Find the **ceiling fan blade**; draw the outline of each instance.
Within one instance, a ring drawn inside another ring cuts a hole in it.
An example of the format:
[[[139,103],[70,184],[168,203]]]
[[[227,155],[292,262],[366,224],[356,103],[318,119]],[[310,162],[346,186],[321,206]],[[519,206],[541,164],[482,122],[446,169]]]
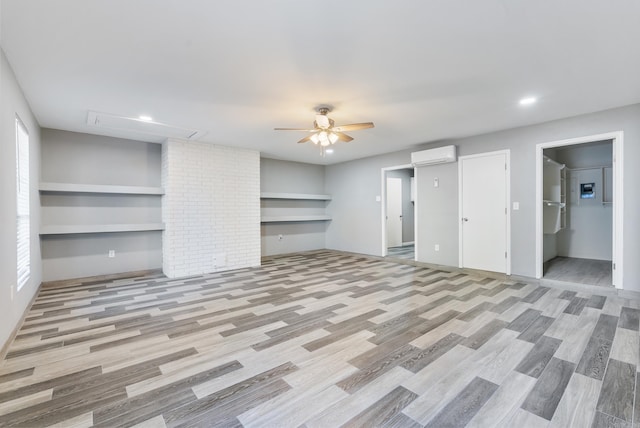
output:
[[[297,142],[298,144],[308,142],[306,141],[310,141],[311,137],[312,136],[308,136],[303,138]]]
[[[373,122],[367,122],[365,123],[359,123],[343,125],[338,126],[333,128],[334,132],[352,131],[370,128],[373,128],[374,126]]]
[[[353,140],[353,138],[348,135],[341,132],[336,132],[334,127],[334,131],[333,132],[337,135],[339,140],[345,142],[349,142]]]

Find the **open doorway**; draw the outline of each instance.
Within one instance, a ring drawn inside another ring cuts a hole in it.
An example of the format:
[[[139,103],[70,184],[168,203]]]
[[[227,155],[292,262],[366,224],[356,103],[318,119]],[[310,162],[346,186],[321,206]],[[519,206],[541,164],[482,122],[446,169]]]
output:
[[[537,277],[541,279],[569,283],[622,288],[622,194],[621,163],[614,160],[622,158],[622,132],[538,145],[538,185],[539,207],[537,211],[538,233],[538,256]]]
[[[414,168],[408,165],[385,168],[382,171],[382,218],[383,222],[382,229],[382,255],[390,258],[415,260],[415,205]]]

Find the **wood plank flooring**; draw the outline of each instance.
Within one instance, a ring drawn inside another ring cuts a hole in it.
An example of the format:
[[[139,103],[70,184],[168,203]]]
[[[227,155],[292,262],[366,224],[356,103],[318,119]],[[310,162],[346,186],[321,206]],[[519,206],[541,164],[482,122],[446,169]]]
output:
[[[413,244],[406,245],[395,247],[389,247],[387,250],[387,257],[391,259],[400,259],[415,260],[415,248]]]
[[[550,260],[544,264],[544,278],[546,279],[573,283],[584,284],[607,287],[612,287],[612,265],[611,261],[586,259],[563,257],[558,256]]]
[[[384,259],[327,251],[317,251],[266,259],[261,267],[171,280],[161,276],[88,282],[64,287],[42,288],[0,367],[0,426],[62,427],[106,426],[307,427],[494,427],[630,427],[640,422],[640,398],[638,388],[640,306],[639,301],[580,293],[484,276],[480,273],[464,273],[411,266]]]

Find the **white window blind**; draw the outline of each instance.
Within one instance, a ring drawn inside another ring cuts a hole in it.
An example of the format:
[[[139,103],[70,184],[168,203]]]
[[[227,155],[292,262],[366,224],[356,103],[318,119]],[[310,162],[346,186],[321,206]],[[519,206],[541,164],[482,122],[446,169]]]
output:
[[[27,131],[20,119],[16,116],[16,177],[17,199],[17,213],[16,220],[17,228],[17,289],[19,290],[28,280],[30,276],[30,217],[29,194],[29,136]]]

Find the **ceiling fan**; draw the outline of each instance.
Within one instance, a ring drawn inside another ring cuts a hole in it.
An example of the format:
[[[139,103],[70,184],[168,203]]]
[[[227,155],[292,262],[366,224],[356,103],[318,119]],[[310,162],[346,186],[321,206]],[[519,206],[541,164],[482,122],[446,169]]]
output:
[[[298,141],[298,143],[303,143],[310,141],[316,145],[320,145],[322,150],[323,156],[327,147],[339,141],[348,142],[354,139],[343,132],[348,131],[353,131],[375,127],[372,122],[359,123],[335,126],[334,121],[326,115],[332,110],[331,106],[322,105],[315,108],[317,113],[313,125],[313,129],[301,128],[274,128],[275,130],[302,131],[312,133]]]

